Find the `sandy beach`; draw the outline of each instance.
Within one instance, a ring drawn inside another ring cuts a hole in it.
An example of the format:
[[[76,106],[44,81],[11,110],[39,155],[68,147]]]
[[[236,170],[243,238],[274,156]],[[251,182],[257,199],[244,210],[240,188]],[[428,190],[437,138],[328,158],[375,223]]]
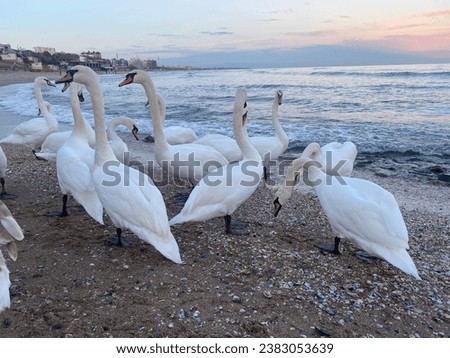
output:
[[[368,262],[354,256],[358,248],[344,240],[341,256],[324,255],[313,245],[333,241],[333,233],[314,193],[301,185],[276,219],[272,214],[273,193],[280,176],[270,185],[261,182],[255,194],[232,215],[248,225],[249,234],[244,236],[225,235],[223,218],[174,226],[172,230],[185,264],[177,265],[166,259],[150,245],[141,241],[129,231],[124,234],[132,239],[132,246],[120,248],[109,246],[106,239],[114,235],[115,229],[105,214],[105,226],[98,224],[85,213],[73,199],[69,199],[69,217],[45,217],[48,211],[60,209],[62,202],[54,164],[36,160],[28,148],[5,144],[3,148],[9,162],[6,180],[6,191],[18,197],[5,202],[24,231],[25,239],[18,243],[19,252],[17,261],[7,260],[11,282],[11,308],[0,313],[0,337],[335,337],[416,337],[450,337],[450,184],[425,176],[406,178],[396,174],[397,168],[382,168],[356,161],[353,176],[370,180],[390,191],[398,201],[409,232],[410,254],[422,278],[419,282],[383,260]],[[181,210],[180,193],[187,193],[192,189],[186,183],[160,185],[170,219]],[[153,159],[153,143],[135,140],[131,134],[119,133],[129,146],[135,165]],[[0,86],[33,81],[40,73],[0,71]],[[0,108],[0,137],[6,136],[15,124],[25,119]],[[161,175],[159,168],[146,169],[151,177]],[[291,160],[296,156],[288,151],[282,159]],[[46,74],[51,81],[59,77],[59,73]]]

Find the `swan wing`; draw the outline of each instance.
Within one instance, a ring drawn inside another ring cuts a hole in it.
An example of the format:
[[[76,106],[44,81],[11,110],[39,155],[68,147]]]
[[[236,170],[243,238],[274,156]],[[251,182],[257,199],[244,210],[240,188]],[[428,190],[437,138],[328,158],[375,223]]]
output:
[[[24,237],[22,230],[14,218],[6,205],[1,201],[0,202],[0,223],[4,230],[11,236],[15,239],[21,241]],[[2,236],[0,231],[0,238]]]
[[[146,228],[160,235],[164,238],[168,236],[170,229],[168,225],[168,221],[165,203],[160,192],[151,182],[147,175],[133,168],[125,166],[121,163],[116,162],[114,168],[110,166],[108,175],[100,168],[96,168],[94,171],[95,178],[94,183],[100,198],[104,205],[105,209],[111,217],[115,224],[132,230],[139,227]]]
[[[116,227],[126,228],[132,231],[142,240],[151,244],[163,255],[176,263],[182,263],[177,243],[170,230],[165,204],[162,196],[160,192],[152,183],[150,178],[142,172],[124,165],[122,163],[116,162],[114,166],[114,181],[109,174],[113,174],[110,170],[107,176],[101,167],[94,168],[94,183],[100,198],[106,211]]]
[[[190,221],[202,221],[221,216],[230,215],[246,200],[253,194],[259,184],[262,174],[262,167],[260,163],[252,168],[250,163],[243,171],[243,163],[240,162],[220,167],[206,175],[197,185],[192,191],[181,212],[170,221],[170,225]]]
[[[57,153],[57,175],[60,186],[63,193],[70,193],[78,203],[82,205],[91,217],[101,224],[103,224],[103,206],[100,201],[94,187],[92,179],[92,169],[94,161],[94,152],[87,144],[69,140],[68,144],[63,146]],[[75,142],[79,145],[72,146]]]
[[[337,184],[338,178],[332,177],[333,185],[324,187],[328,191],[319,197],[322,205],[334,229],[345,237],[352,239],[360,243],[364,242],[385,247],[396,248],[408,248],[408,237],[406,227],[402,216],[395,200],[391,194],[375,184],[365,180],[350,178],[345,178],[347,181],[346,185]],[[376,192],[381,199],[379,200],[373,200],[373,196]]]

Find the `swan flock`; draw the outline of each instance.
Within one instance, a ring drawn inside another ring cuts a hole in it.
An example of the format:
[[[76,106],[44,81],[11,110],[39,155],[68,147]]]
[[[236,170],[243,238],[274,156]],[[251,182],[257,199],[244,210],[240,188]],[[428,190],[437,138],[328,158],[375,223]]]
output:
[[[11,134],[0,141],[4,143],[27,146],[35,151],[36,156],[47,157],[56,162],[57,175],[63,198],[62,216],[67,215],[66,203],[70,194],[99,225],[104,225],[104,214],[109,217],[116,230],[116,245],[124,246],[123,230],[128,230],[141,240],[151,245],[165,257],[176,264],[184,263],[177,240],[172,231],[187,222],[200,222],[223,216],[225,224],[225,235],[241,235],[233,227],[231,216],[258,190],[271,190],[260,183],[269,176],[268,163],[283,154],[288,148],[289,140],[279,121],[279,108],[282,103],[283,91],[276,91],[272,108],[272,122],[275,136],[251,137],[247,132],[249,109],[246,88],[237,87],[231,122],[235,139],[215,134],[199,138],[188,128],[175,128],[165,131],[165,102],[156,89],[148,72],[140,70],[130,71],[117,86],[122,87],[133,83],[141,85],[148,99],[149,120],[153,126],[155,159],[159,166],[172,177],[189,182],[193,187],[180,212],[169,219],[163,195],[150,176],[130,166],[125,157],[128,148],[115,132],[117,125],[125,125],[136,135],[136,123],[130,118],[117,118],[107,127],[102,89],[96,73],[87,66],[76,65],[54,83],[43,77],[36,78],[34,87],[37,101],[43,116],[18,125]],[[277,187],[273,202],[273,213],[278,216],[282,207],[293,195],[293,189],[301,177],[308,177],[306,184],[312,187],[336,237],[333,247],[319,246],[320,250],[340,254],[339,246],[342,239],[347,240],[371,255],[382,259],[415,278],[420,279],[418,271],[408,251],[408,233],[398,204],[393,195],[373,182],[351,177],[357,154],[356,146],[349,141],[344,143],[332,142],[321,146],[317,143],[310,143],[297,160],[293,161]],[[51,105],[42,99],[41,86],[55,86],[55,84],[71,85],[71,104],[74,120],[74,129],[68,132],[57,132],[59,123],[51,113]],[[15,240],[23,240],[22,230],[4,204],[0,201],[0,243],[10,248],[15,247]],[[9,307],[9,272],[0,251],[0,309]],[[91,97],[95,125],[93,129],[81,116],[79,96],[83,84]],[[6,156],[0,146],[0,171],[1,191],[5,196]],[[105,170],[106,165],[114,170],[118,178],[126,179],[109,186],[111,174]],[[17,251],[7,250],[12,259],[17,258]],[[176,137],[178,132],[180,141],[168,137]],[[183,168],[179,162],[190,164]]]

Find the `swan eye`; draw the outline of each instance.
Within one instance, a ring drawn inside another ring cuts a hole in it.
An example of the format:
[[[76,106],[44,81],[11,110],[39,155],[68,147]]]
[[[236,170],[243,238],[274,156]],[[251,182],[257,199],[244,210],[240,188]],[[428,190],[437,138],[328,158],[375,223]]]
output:
[[[244,108],[247,108],[247,102],[244,103]]]

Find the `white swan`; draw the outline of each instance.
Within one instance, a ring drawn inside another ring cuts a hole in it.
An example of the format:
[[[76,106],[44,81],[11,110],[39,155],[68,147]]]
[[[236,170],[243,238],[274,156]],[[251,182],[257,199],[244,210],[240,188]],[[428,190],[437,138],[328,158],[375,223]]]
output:
[[[164,131],[165,137],[168,143],[172,145],[190,143],[196,141],[198,138],[195,132],[190,128],[182,126],[168,126],[164,127]],[[166,116],[166,105],[164,99],[158,93],[158,102],[160,110],[160,114],[163,122],[164,123]],[[146,137],[146,141],[154,142],[154,137],[150,135]],[[146,106],[149,105],[149,101],[147,101]]]
[[[132,133],[136,140],[138,140],[137,134],[138,129],[134,120],[128,117],[119,117],[112,120],[109,124],[107,129],[107,133],[110,145],[117,159],[126,165],[129,165],[130,159],[130,153],[127,145],[120,137],[116,132],[116,128],[121,125],[123,125],[130,129]]]
[[[320,161],[322,164],[321,170],[327,174],[330,175],[350,176],[352,172],[355,159],[357,155],[357,149],[354,143],[347,141],[343,143],[335,142],[331,142],[321,147],[320,156],[318,156],[313,153],[307,156],[311,157],[312,159]]]
[[[279,117],[278,113],[279,107],[282,103],[283,92],[279,89],[275,95],[272,107],[272,123],[275,130],[276,136],[274,137],[256,136],[250,137],[250,141],[262,157],[264,165],[264,179],[267,179],[269,174],[266,170],[270,170],[271,161],[275,160],[288,149],[289,140],[279,121]]]
[[[194,142],[212,147],[219,152],[230,162],[240,161],[243,157],[242,153],[235,139],[221,134],[211,133],[213,134],[207,134]]]
[[[246,128],[247,114],[248,110],[246,101],[247,97],[247,91],[242,88],[238,88],[236,95],[233,114],[233,127],[237,143],[243,154],[243,159],[237,163],[229,164],[207,174],[197,185],[193,190],[180,213],[170,220],[169,224],[173,225],[190,221],[202,221],[221,216],[225,217],[226,233],[233,233],[231,230],[231,216],[236,209],[252,195],[259,185],[263,172],[262,160],[261,157],[254,147],[250,144]]]
[[[44,102],[42,95],[41,87],[45,85],[56,87],[53,83],[45,77],[39,76],[34,80],[34,87],[36,99],[41,113],[44,118],[38,117],[39,118],[34,118],[20,124],[14,128],[12,134],[0,140],[0,143],[6,143],[24,145],[34,150],[40,147],[48,135],[58,130],[59,125],[55,117],[48,110]]]
[[[21,241],[24,237],[23,232],[18,224],[5,204],[0,199],[0,246],[6,245],[6,249],[11,259],[15,261],[17,258],[18,253],[16,244],[16,240]],[[9,271],[6,265],[5,258],[0,250],[0,312],[5,309],[10,307],[10,301],[9,288],[10,286]]]
[[[117,160],[108,142],[106,134],[103,93],[96,73],[91,69],[85,66],[78,65],[69,70],[64,77],[56,81],[56,83],[69,83],[74,81],[85,85],[91,96],[94,114],[95,128],[95,156],[93,172],[93,180],[95,189],[106,211],[116,228],[119,245],[121,241],[122,229],[128,229],[135,233],[141,240],[151,244],[167,258],[177,263],[182,263],[177,242],[170,231],[165,204],[162,195],[148,176],[134,168],[126,166]]]
[[[74,128],[70,136],[57,152],[56,157],[56,168],[58,181],[63,197],[63,206],[62,211],[58,216],[67,216],[67,203],[68,195],[71,194],[78,203],[81,204],[89,215],[103,226],[103,207],[94,188],[91,172],[93,168],[95,151],[89,146],[88,139],[80,106],[78,96],[79,91],[81,87],[78,83],[74,83],[70,89],[70,98],[73,115],[75,121]]]
[[[55,162],[56,160],[56,154],[59,149],[69,138],[72,134],[72,130],[67,131],[60,131],[49,134],[41,146],[41,150],[38,152],[34,152],[37,159],[46,160],[46,161]],[[87,135],[88,142],[90,147],[94,148],[95,139],[95,135],[94,131],[88,122],[84,118],[81,113],[81,109],[74,112],[82,118],[85,134]],[[79,102],[84,102],[84,97],[82,93],[82,87],[80,85],[78,96]],[[66,87],[62,90],[64,91],[67,89]],[[74,117],[74,123],[76,120]]]
[[[330,176],[324,173],[320,169],[321,164],[311,160],[308,156],[302,155],[301,157],[293,161],[287,172],[286,177],[275,195],[274,206],[274,214],[277,215],[281,208],[291,196],[296,177],[300,171],[307,174],[306,184],[313,186],[325,213],[336,236],[333,249],[320,247],[324,250],[339,254],[339,244],[341,239],[348,239],[370,254],[384,259],[401,270],[419,279],[420,278],[415,265],[408,253],[408,236],[407,229],[397,202],[392,194],[378,185],[369,181],[357,178]],[[320,152],[320,146],[316,143],[311,143],[304,151],[316,155]]]
[[[126,77],[119,85],[119,87],[133,83],[141,84],[144,88],[149,101],[155,139],[155,158],[157,162],[165,171],[170,173],[172,176],[183,179],[195,184],[206,174],[211,170],[229,163],[224,156],[215,150],[213,148],[195,143],[190,143],[174,145],[170,145],[167,141],[164,133],[162,119],[156,91],[153,82],[147,72],[140,70],[134,70],[126,75]]]

